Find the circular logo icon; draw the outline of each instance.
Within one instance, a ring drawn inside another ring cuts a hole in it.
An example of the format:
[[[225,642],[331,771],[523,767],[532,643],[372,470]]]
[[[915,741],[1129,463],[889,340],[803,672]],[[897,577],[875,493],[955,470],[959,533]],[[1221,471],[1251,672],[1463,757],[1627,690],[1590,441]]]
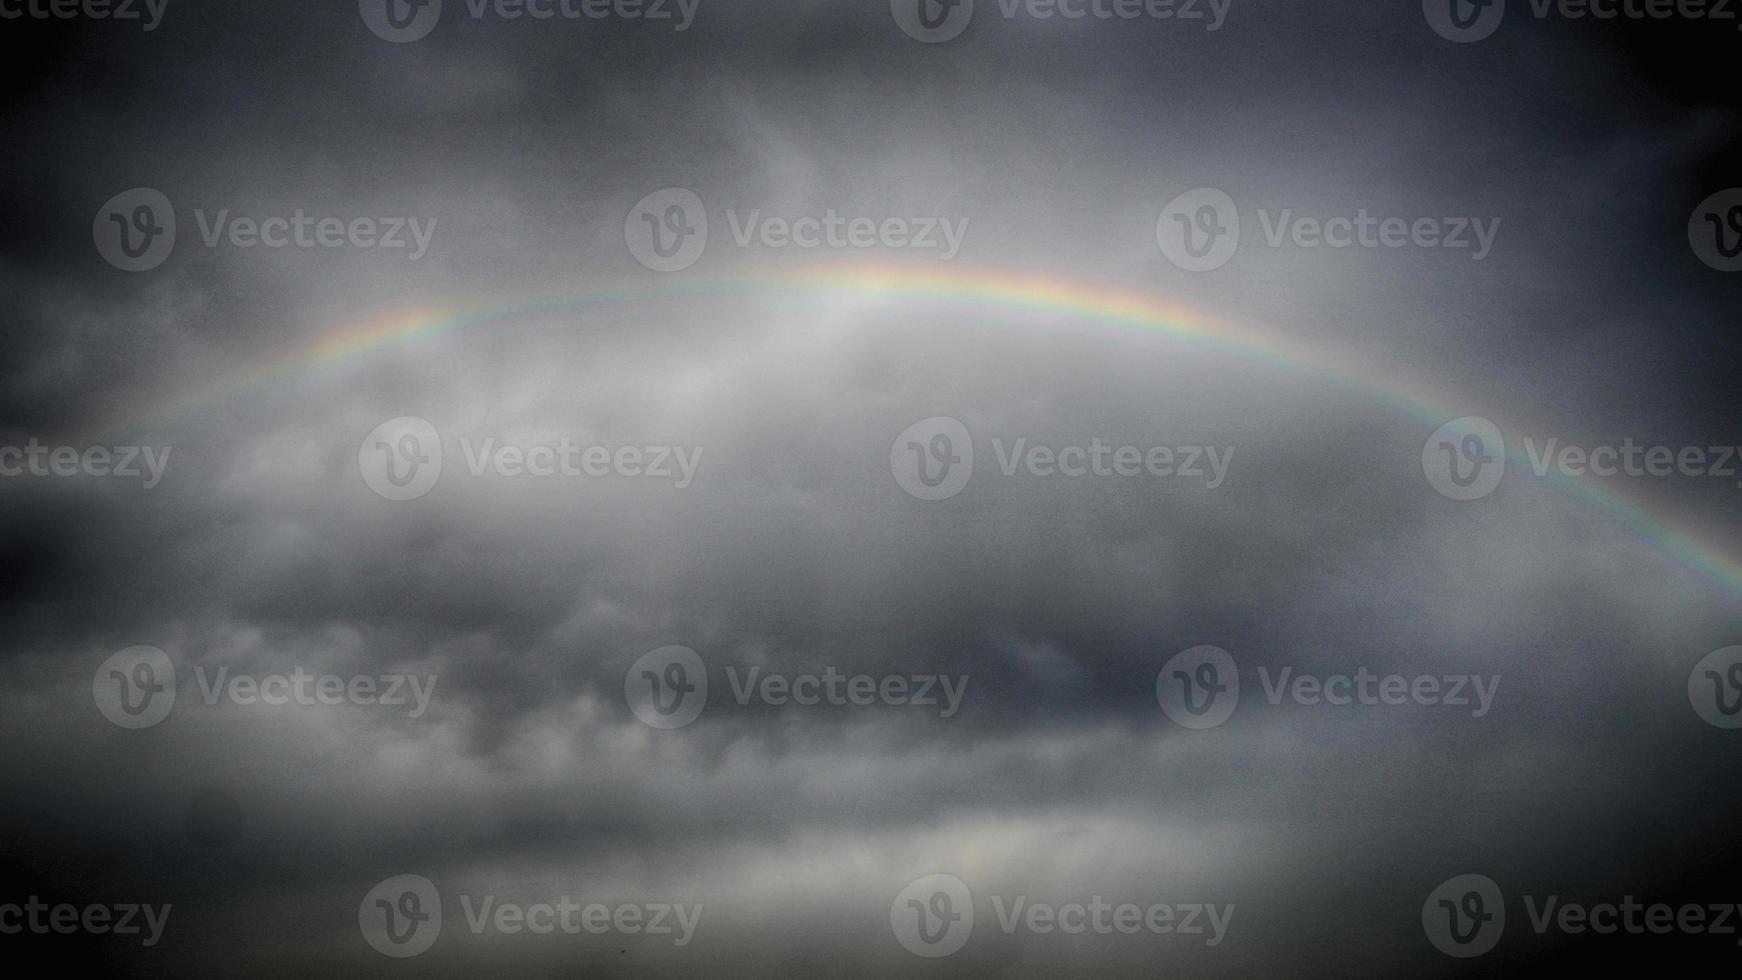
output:
[[[1209,645],[1199,645],[1176,654],[1161,669],[1156,678],[1156,695],[1163,712],[1175,723],[1190,729],[1206,729],[1219,726],[1229,718],[1237,706],[1240,686],[1237,666],[1231,655],[1221,648]]]
[[[1425,18],[1432,29],[1443,38],[1458,43],[1471,43],[1485,39],[1496,31],[1504,18],[1506,0],[1423,0],[1422,7]]]
[[[1485,497],[1498,487],[1505,470],[1505,441],[1497,426],[1486,418],[1464,417],[1447,423],[1435,431],[1424,444],[1421,455],[1422,472],[1437,492],[1453,500],[1466,501]]]
[[[398,875],[380,882],[363,897],[358,909],[358,925],[365,941],[378,952],[391,958],[407,958],[426,952],[439,937],[442,927],[441,898],[434,884],[427,878],[417,875]]]
[[[974,0],[889,0],[893,17],[904,33],[916,40],[927,43],[942,43],[956,38],[966,29],[974,11]]]
[[[1690,703],[1699,717],[1714,727],[1725,729],[1742,728],[1742,646],[1731,646],[1714,651],[1700,660],[1690,673],[1687,683],[1687,691]]]
[[[1742,188],[1733,188],[1710,195],[1694,211],[1688,223],[1688,237],[1695,254],[1707,265],[1720,271],[1731,272],[1742,270]]]
[[[434,487],[442,471],[442,447],[439,435],[431,423],[418,417],[400,417],[383,423],[370,432],[358,449],[358,463],[364,482],[376,494],[388,500],[407,501],[422,497]]]
[[[688,268],[700,259],[706,247],[708,236],[708,220],[705,206],[697,194],[682,188],[666,188],[647,195],[631,209],[624,226],[625,239],[630,251],[643,266],[657,272],[673,272]]]
[[[1175,266],[1190,272],[1210,271],[1225,265],[1236,253],[1240,238],[1240,222],[1238,210],[1232,198],[1223,191],[1212,188],[1199,188],[1177,196],[1166,205],[1157,219],[1156,239],[1165,257]]]
[[[177,684],[174,667],[167,654],[158,648],[147,646],[133,646],[113,654],[97,670],[92,681],[92,695],[98,710],[114,725],[128,729],[144,729],[160,724],[170,713],[176,700]]]
[[[359,10],[364,22],[373,33],[384,40],[395,43],[404,43],[416,41],[428,35],[435,27],[441,16],[442,0],[359,0]]]
[[[176,226],[174,210],[166,196],[155,189],[142,187],[125,191],[110,198],[98,211],[93,223],[93,238],[100,255],[113,266],[128,272],[140,272],[156,268],[168,258],[175,244]]]
[[[935,416],[912,424],[897,437],[890,450],[890,467],[895,480],[909,494],[919,499],[935,501],[954,497],[965,488],[973,472],[974,454],[971,436],[963,423],[951,417]]]
[[[909,952],[924,958],[939,958],[955,954],[966,944],[973,930],[974,911],[972,895],[962,880],[950,874],[931,874],[913,881],[896,895],[890,910],[890,924],[897,941]]]
[[[697,719],[706,706],[708,689],[706,667],[699,654],[686,646],[670,645],[648,652],[636,660],[626,672],[624,686],[626,699],[632,712],[639,720],[652,727],[667,730],[685,727]]]
[[[1505,920],[1504,900],[1500,889],[1492,879],[1478,874],[1465,874],[1451,878],[1433,890],[1422,907],[1422,924],[1429,941],[1444,954],[1459,958],[1471,958],[1485,954],[1497,944],[1504,932]]]

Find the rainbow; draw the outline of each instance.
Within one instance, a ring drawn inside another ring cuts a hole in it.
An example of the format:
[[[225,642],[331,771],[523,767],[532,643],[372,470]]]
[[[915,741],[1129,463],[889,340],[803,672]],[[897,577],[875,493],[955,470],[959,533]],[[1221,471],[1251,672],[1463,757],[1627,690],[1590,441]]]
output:
[[[1493,411],[1469,411],[1463,399],[1437,389],[1432,382],[1365,355],[1310,345],[1278,329],[1214,316],[1140,292],[1031,273],[1016,273],[960,266],[826,263],[711,277],[678,274],[635,286],[504,297],[481,303],[421,306],[382,314],[324,334],[316,342],[224,376],[209,386],[147,410],[129,413],[126,428],[167,420],[196,408],[316,372],[350,366],[370,355],[419,340],[544,316],[746,291],[786,291],[968,306],[1000,312],[1037,315],[1168,337],[1228,354],[1314,375],[1379,399],[1432,427],[1465,415],[1481,415],[1497,421],[1507,437],[1509,458],[1525,464],[1516,433],[1530,429],[1506,422]],[[1594,476],[1573,477],[1551,470],[1548,480],[1647,540],[1715,585],[1731,600],[1742,600],[1742,560],[1707,543],[1694,526],[1643,499],[1637,499]]]

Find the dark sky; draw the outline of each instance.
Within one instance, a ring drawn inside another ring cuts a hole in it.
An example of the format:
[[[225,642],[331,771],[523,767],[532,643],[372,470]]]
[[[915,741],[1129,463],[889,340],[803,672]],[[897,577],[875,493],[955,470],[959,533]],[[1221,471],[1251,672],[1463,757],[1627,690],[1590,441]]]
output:
[[[114,935],[0,935],[0,945],[125,975],[1499,976],[1546,965],[1637,967],[1737,957],[1734,937],[1534,933],[1525,901],[1742,902],[1733,832],[1742,741],[1692,705],[1714,652],[1742,643],[1739,476],[1536,476],[1533,448],[1735,447],[1739,277],[1701,260],[1702,202],[1742,183],[1737,20],[1574,20],[1511,0],[1493,36],[1458,44],[1435,33],[1420,4],[1231,1],[1223,21],[1040,19],[981,0],[959,38],[926,44],[904,33],[888,2],[700,0],[686,29],[648,19],[507,19],[449,0],[427,37],[395,44],[371,32],[367,1],[277,5],[170,0],[161,21],[3,19],[0,446],[171,450],[161,477],[0,475],[0,928],[9,902],[173,905],[156,945]],[[1235,906],[1225,938],[1003,932],[997,910],[1013,900]],[[692,943],[641,933],[473,934],[461,909],[481,900],[703,906]],[[1265,686],[1281,672],[1499,678],[1488,711],[1442,704],[1270,704]],[[1022,445],[1228,451],[1225,477],[1004,475],[1000,456]],[[694,452],[693,477],[472,475],[466,464],[489,444]],[[254,679],[292,672],[431,683],[427,705],[204,703],[217,670]],[[739,245],[734,231],[760,218],[943,219],[960,248]],[[958,704],[781,704],[733,695],[750,668],[766,674],[950,679]],[[1486,875],[1505,893],[1505,936],[1479,958],[1445,957],[1424,934],[1423,902],[1463,874]],[[1488,227],[1491,247],[1306,247],[1270,225],[1359,215]],[[445,916],[428,952],[388,959],[365,940],[358,903],[401,874],[433,881]],[[972,937],[948,957],[912,956],[891,921],[910,882],[953,874],[972,892]],[[1455,500],[1423,473],[1442,423],[1492,419],[1511,452],[1493,493]],[[1241,223],[1238,251],[1209,271],[1182,269],[1164,250],[1172,202],[1200,187],[1225,192]],[[1174,656],[1207,644],[1229,653],[1242,690],[1225,722],[1195,731],[1163,709]],[[974,447],[973,477],[946,500],[905,492],[898,463],[910,425],[958,419]],[[693,191],[709,223],[706,250],[685,269],[651,269],[634,250],[648,194]],[[672,645],[696,651],[709,687],[693,722],[661,729],[636,697],[645,655]],[[132,730],[102,700],[111,656],[160,649],[177,686],[168,717]],[[158,191],[174,213],[173,249],[141,272],[116,267],[111,212],[132,222],[136,187]],[[440,481],[411,500],[386,499],[370,453],[398,461],[407,418],[425,420],[440,442]],[[211,222],[293,217],[343,221],[336,246],[243,247]],[[349,234],[357,217],[428,232],[425,246],[368,246]],[[1183,333],[1107,316],[1110,296],[1185,314]]]

